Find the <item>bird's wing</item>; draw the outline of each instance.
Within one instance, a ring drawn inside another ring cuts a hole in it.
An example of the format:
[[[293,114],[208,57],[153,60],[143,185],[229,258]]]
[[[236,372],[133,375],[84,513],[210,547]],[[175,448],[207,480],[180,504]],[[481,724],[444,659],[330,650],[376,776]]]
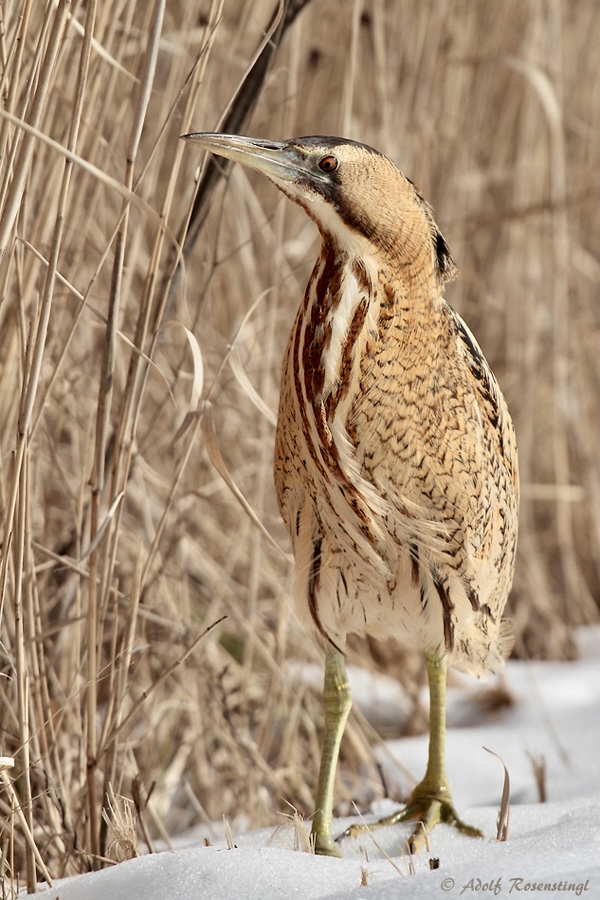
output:
[[[421,560],[428,559],[434,571],[448,570],[449,565],[464,581],[479,585],[489,579],[489,568],[502,554],[510,523],[515,519],[518,494],[516,444],[513,426],[503,397],[493,374],[476,340],[464,321],[445,303],[443,313],[447,318],[447,350],[431,378],[431,383],[418,397],[405,404],[403,416],[396,421],[396,453],[377,456],[377,447],[362,434],[360,442],[366,448],[361,463],[389,507],[388,527],[394,533],[398,544],[409,547]]]
[[[499,463],[503,465],[510,477],[517,499],[519,490],[516,441],[513,425],[503,396],[493,373],[476,339],[462,318],[448,305],[447,308],[470,375],[471,383],[478,396],[479,404],[487,419],[486,432],[495,437],[500,455]]]

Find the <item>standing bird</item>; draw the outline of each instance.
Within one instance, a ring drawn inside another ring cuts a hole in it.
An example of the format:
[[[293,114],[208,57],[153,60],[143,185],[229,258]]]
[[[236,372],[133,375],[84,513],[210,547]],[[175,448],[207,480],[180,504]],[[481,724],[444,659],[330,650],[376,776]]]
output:
[[[409,844],[416,851],[437,822],[451,823],[464,833],[480,837],[480,832],[462,822],[455,812],[445,771],[445,685],[448,664],[478,676],[499,669],[512,644],[510,625],[501,618],[513,576],[518,518],[517,450],[513,426],[498,384],[472,333],[443,297],[444,284],[456,274],[455,264],[430,210],[413,185],[386,156],[365,145],[336,137],[304,137],[278,142],[221,134],[192,134],[184,137],[199,147],[262,172],[315,222],[322,236],[321,253],[310,278],[284,355],[275,452],[275,481],[280,510],[290,534],[295,559],[293,595],[302,619],[322,638],[325,648],[323,747],[312,830],[316,853],[341,855],[332,833],[334,782],[340,743],[352,702],[343,657],[348,633],[400,639],[421,648],[426,660],[430,694],[429,754],[425,776],[412,792],[405,809],[383,821],[419,820]]]

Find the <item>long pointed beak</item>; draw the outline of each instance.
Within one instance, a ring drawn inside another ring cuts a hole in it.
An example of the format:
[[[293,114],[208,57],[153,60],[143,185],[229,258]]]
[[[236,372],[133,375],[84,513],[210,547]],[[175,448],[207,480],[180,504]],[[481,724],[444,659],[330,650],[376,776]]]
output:
[[[305,166],[296,149],[283,142],[260,140],[244,136],[215,133],[192,133],[182,136],[182,138],[212,153],[240,163],[256,170],[271,178],[288,182],[292,182],[307,174]]]

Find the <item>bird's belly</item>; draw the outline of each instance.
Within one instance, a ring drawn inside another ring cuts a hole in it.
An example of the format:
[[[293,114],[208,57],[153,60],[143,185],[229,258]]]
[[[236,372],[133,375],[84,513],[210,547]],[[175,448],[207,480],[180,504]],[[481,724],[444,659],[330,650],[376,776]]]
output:
[[[398,546],[393,573],[383,567],[379,569],[352,556],[327,535],[315,543],[311,517],[305,507],[294,549],[295,559],[293,593],[296,609],[305,626],[343,651],[348,634],[368,635],[381,640],[393,637],[427,652],[444,654],[444,625],[438,598],[432,598],[428,592],[424,593],[421,582],[416,578],[409,550]]]
[[[408,548],[396,544],[397,553],[393,567],[377,567],[352,555],[329,534],[315,535],[311,505],[307,503],[299,513],[294,549],[293,597],[298,614],[306,627],[344,653],[348,634],[368,635],[381,640],[392,638],[432,655],[478,677],[498,670],[512,645],[508,624],[493,614],[488,604],[474,605],[459,575],[448,576],[443,586],[434,579],[428,567],[417,565]]]
[[[411,581],[411,569],[409,555],[399,555],[397,572],[393,583],[384,577],[378,578],[371,568],[366,566],[360,567],[355,563],[344,558],[344,554],[324,545],[315,595],[315,605],[316,613],[325,632],[336,644],[344,646],[347,634],[369,635],[377,639],[393,637],[418,645],[422,643],[423,619],[419,590]]]

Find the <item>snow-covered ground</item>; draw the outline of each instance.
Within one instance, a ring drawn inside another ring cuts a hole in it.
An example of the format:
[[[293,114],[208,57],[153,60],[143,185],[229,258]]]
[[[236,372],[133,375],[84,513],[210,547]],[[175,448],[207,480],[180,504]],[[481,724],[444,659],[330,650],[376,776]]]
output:
[[[258,900],[277,898],[412,898],[509,896],[535,897],[600,896],[600,628],[592,628],[580,633],[581,660],[569,663],[509,662],[501,680],[516,702],[486,715],[477,702],[477,692],[487,689],[466,678],[449,692],[448,772],[457,808],[468,822],[482,828],[485,840],[467,838],[448,826],[438,826],[431,835],[430,848],[410,859],[401,851],[408,828],[400,825],[343,842],[344,859],[323,858],[295,850],[293,826],[234,835],[235,849],[228,849],[225,840],[203,847],[201,829],[189,837],[196,845],[137,858],[102,871],[66,880],[36,894],[37,900]],[[392,762],[395,756],[418,778],[423,774],[426,757],[426,736],[389,743],[381,760],[390,778],[401,777]],[[507,842],[495,842],[496,822],[503,781],[502,764],[483,747],[499,755],[509,771],[511,788],[510,828]],[[544,759],[547,802],[539,803],[532,758]],[[367,682],[356,679],[354,691],[358,703],[373,695]],[[350,819],[336,823],[341,832]],[[430,868],[434,857],[440,865]]]

